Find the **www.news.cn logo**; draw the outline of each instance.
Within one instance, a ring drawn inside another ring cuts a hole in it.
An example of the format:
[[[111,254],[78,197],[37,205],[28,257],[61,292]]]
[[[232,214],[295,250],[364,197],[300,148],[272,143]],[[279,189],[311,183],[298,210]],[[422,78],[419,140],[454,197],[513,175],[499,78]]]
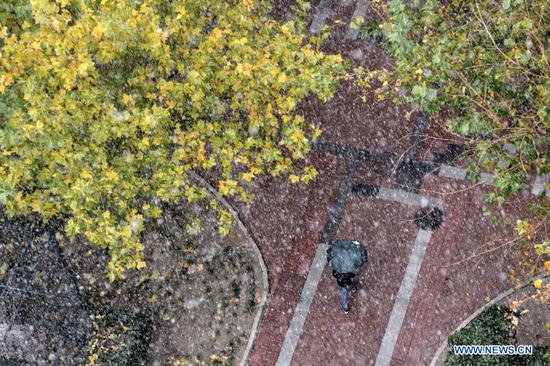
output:
[[[453,348],[455,354],[460,355],[531,355],[533,351],[533,345],[520,345],[516,346],[512,345],[454,345]]]

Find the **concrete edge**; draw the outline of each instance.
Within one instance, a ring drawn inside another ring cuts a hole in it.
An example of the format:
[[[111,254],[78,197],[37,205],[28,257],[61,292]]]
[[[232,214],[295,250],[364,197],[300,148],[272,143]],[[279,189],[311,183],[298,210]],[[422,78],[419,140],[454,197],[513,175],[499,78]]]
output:
[[[236,210],[222,197],[218,193],[216,189],[196,173],[190,171],[190,177],[196,180],[207,189],[211,195],[224,205],[234,218],[236,223],[243,233],[250,244],[256,256],[261,269],[262,289],[262,298],[260,306],[255,317],[244,353],[238,364],[241,366],[245,366],[254,343],[259,326],[260,321],[263,315],[266,306],[269,288],[267,269],[261,253],[257,245],[240,219]]]
[[[443,354],[447,349],[448,343],[448,338],[452,335],[459,331],[467,325],[474,319],[484,311],[491,306],[492,306],[518,291],[523,289],[527,286],[532,285],[533,280],[547,278],[545,277],[550,277],[550,271],[546,271],[539,275],[526,281],[521,285],[517,287],[512,288],[500,294],[492,300],[478,309],[466,319],[448,336],[445,339],[437,350],[435,354],[430,363],[430,366],[437,366]]]

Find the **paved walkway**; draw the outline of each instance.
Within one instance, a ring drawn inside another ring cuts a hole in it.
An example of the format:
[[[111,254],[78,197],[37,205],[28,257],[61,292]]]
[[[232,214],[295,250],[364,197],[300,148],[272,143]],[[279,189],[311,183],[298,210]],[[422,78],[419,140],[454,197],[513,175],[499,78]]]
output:
[[[512,235],[513,223],[526,212],[522,208],[535,197],[529,191],[510,203],[509,215],[498,225],[493,226],[481,211],[484,195],[492,189],[492,176],[486,173],[478,186],[467,181],[463,162],[459,159],[460,145],[429,138],[441,134],[423,114],[414,115],[408,122],[406,108],[393,106],[390,101],[362,103],[360,91],[351,84],[344,82],[334,99],[324,105],[313,99],[304,101],[301,113],[324,129],[323,141],[315,145],[310,161],[320,172],[318,178],[307,186],[290,184],[286,179],[264,178],[257,189],[257,199],[250,208],[235,202],[243,221],[258,244],[266,263],[271,287],[267,305],[249,361],[249,365],[427,365],[443,339],[464,319],[490,298],[512,286],[508,275],[517,262],[516,251],[511,245],[467,261],[470,256],[505,241]],[[361,290],[354,296],[350,313],[345,315],[340,308],[336,285],[326,264],[326,249],[332,239],[357,239],[368,247],[369,263],[360,275]],[[349,27],[339,25],[326,46],[327,51],[341,53],[367,68],[378,67],[388,61],[375,44],[359,40]],[[339,19],[346,22],[354,16],[368,16],[368,1],[323,1],[315,8],[311,31],[316,33],[325,24]],[[540,179],[533,184],[533,193],[539,188]]]

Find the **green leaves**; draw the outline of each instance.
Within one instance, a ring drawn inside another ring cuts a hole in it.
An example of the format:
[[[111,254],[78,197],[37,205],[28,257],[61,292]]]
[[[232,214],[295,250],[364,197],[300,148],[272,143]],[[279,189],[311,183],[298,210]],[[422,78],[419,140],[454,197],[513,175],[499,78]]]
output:
[[[382,26],[386,35],[386,49],[394,56],[396,65],[394,78],[410,92],[397,99],[434,113],[444,110],[450,114],[449,128],[454,132],[472,138],[472,142],[478,143],[478,156],[483,167],[495,166],[505,153],[502,149],[505,144],[514,144],[521,152],[519,156],[504,157],[511,168],[501,172],[503,192],[517,192],[522,185],[518,180],[527,176],[518,171],[547,171],[550,160],[544,137],[550,133],[550,124],[547,117],[550,104],[550,84],[547,79],[549,71],[547,47],[536,47],[537,41],[546,38],[546,30],[541,19],[548,16],[548,8],[543,0],[528,2],[506,0],[502,1],[488,0],[473,2],[460,2],[452,1],[442,8],[433,0],[426,1],[420,10],[412,9],[405,1],[393,0],[389,2],[389,20]],[[481,138],[492,143],[490,149],[486,148]]]
[[[428,108],[427,107],[429,106],[429,102],[431,102],[435,100],[437,96],[437,91],[436,89],[428,88],[424,86],[418,85],[414,85],[412,89],[412,95],[415,96],[420,106]]]
[[[468,169],[470,177],[479,178],[479,172],[484,170],[497,174],[493,181],[498,190],[485,197],[488,204],[501,205],[511,196],[528,188],[528,176],[550,171],[550,152],[548,148],[550,129],[550,80],[549,50],[545,44],[550,9],[545,0],[522,1],[512,0],[447,1],[443,7],[437,0],[426,0],[420,8],[412,8],[405,0],[390,0],[387,21],[382,26],[385,36],[384,48],[396,59],[392,77],[387,77],[387,70],[370,72],[385,75],[382,87],[377,90],[379,99],[385,99],[384,92],[394,96],[395,102],[405,102],[434,114],[441,112],[449,116],[448,127],[451,132],[464,136],[476,150],[475,158]],[[513,154],[505,146],[515,146]]]

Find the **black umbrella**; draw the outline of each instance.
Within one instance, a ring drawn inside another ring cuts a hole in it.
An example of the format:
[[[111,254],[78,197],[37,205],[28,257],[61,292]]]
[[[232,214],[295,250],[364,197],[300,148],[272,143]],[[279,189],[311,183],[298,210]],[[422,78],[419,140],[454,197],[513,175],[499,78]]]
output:
[[[332,269],[340,273],[357,273],[361,267],[367,260],[367,253],[366,248],[357,241],[347,240],[337,240],[330,245],[327,251],[327,260]]]

